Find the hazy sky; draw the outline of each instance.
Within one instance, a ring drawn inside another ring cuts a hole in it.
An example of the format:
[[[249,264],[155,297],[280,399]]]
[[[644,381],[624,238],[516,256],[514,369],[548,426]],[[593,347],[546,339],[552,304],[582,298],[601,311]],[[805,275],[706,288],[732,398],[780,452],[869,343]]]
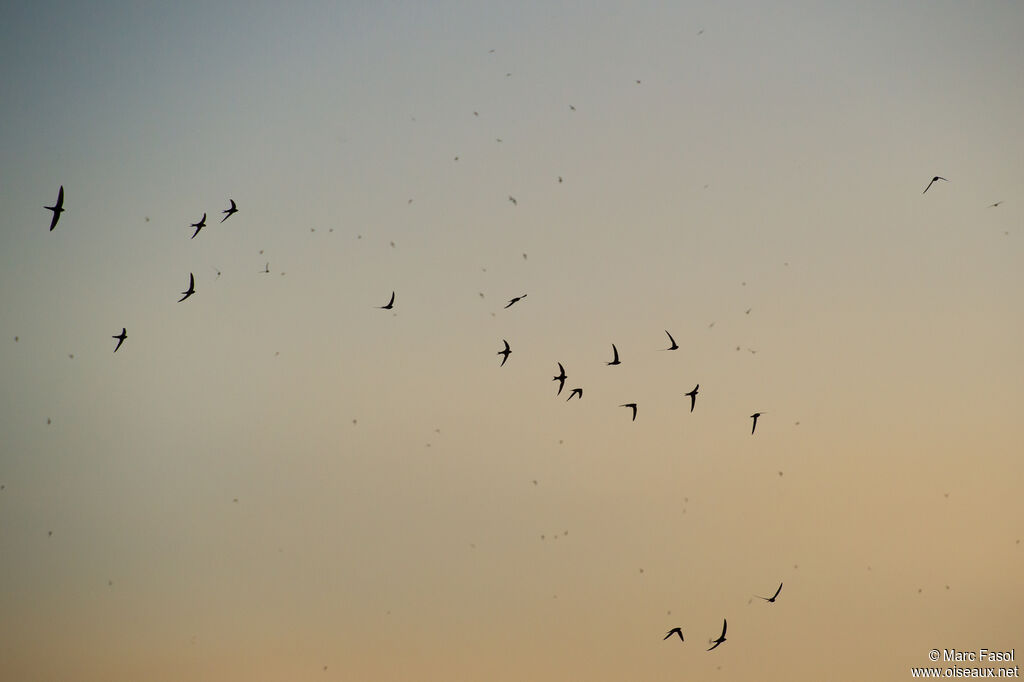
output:
[[[380,680],[906,680],[932,649],[1024,649],[1024,444],[1019,410],[1024,406],[1024,134],[1024,5],[1016,2],[703,3],[389,2],[327,3],[8,3],[0,16],[0,678],[13,680]],[[66,210],[51,233],[49,210],[63,184]],[[727,617],[728,642],[706,653]],[[570,378],[556,397],[559,361]],[[196,295],[178,304],[194,272]],[[785,582],[776,604],[758,600]],[[661,638],[680,625],[686,642]],[[700,383],[695,411],[684,394]],[[220,223],[231,198],[240,212]],[[608,368],[614,342],[623,364]],[[513,353],[499,368],[503,338]]]

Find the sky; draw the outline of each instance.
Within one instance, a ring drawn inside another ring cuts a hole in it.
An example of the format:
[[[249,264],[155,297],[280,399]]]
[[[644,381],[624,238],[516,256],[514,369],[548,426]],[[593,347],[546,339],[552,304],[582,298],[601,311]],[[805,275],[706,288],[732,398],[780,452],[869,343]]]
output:
[[[1024,136],[1021,132],[1024,5],[1011,2],[596,2],[8,3],[0,12],[0,614],[0,678],[23,680],[755,680],[903,680],[935,650],[1024,649],[1024,501],[1020,408],[1024,403]],[[51,207],[63,185],[66,210],[50,232]],[[727,642],[707,650],[728,619]],[[196,294],[179,303],[193,274]],[[569,377],[558,392],[558,362]]]

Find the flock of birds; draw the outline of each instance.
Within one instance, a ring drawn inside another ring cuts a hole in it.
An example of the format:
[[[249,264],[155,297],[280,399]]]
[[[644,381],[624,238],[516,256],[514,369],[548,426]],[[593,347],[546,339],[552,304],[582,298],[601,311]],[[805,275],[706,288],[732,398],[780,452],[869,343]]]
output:
[[[64,207],[65,192],[62,184],[59,189],[57,200],[53,206],[43,206],[52,213],[51,221],[49,229],[51,233],[57,225],[61,215],[65,211]],[[181,303],[196,293],[194,273],[190,273],[188,290],[181,292],[182,297],[177,301]],[[190,239],[194,239],[206,225],[207,214],[204,212],[201,219],[189,226],[196,228]],[[238,211],[236,203],[233,199],[229,199],[230,206],[221,213],[225,214],[221,221],[221,224]],[[122,327],[120,334],[111,336],[118,341],[114,349],[115,353],[120,349],[127,337],[126,328]],[[267,266],[269,272],[269,262]]]
[[[65,192],[61,184],[55,205],[43,207],[52,212],[49,230],[53,232],[64,210]],[[559,383],[556,396],[560,396],[568,378],[563,363],[557,362],[559,373],[551,379]],[[723,619],[722,633],[715,639],[708,639],[712,646],[706,650],[711,652],[726,641],[727,619]],[[183,302],[196,293],[194,272],[189,274],[189,287],[182,292],[178,303]],[[499,366],[504,367],[512,352],[511,346],[507,340],[502,339],[503,348],[496,353],[502,358]],[[188,226],[196,229],[189,239],[194,239],[206,225],[207,214],[204,212],[200,220]],[[700,386],[699,382],[693,389],[683,395],[690,398],[690,413],[694,411]],[[230,206],[223,211],[222,223],[239,211],[234,199],[229,199]],[[612,343],[612,359],[606,362],[605,366],[618,366],[622,364],[617,346]],[[120,333],[112,336],[117,342],[113,352],[117,352],[122,346],[127,338],[127,331],[124,326]],[[669,630],[663,639],[667,640],[676,634],[681,642],[686,642],[680,625]],[[755,595],[768,603],[775,603],[782,589],[783,583],[780,583],[778,588],[771,597]],[[397,294],[393,290],[387,304],[377,307],[383,310],[394,310]],[[635,401],[619,405],[631,409],[631,421],[635,421],[638,413],[638,405]],[[665,330],[670,346],[661,350],[674,351],[680,348],[670,332]],[[582,399],[584,387],[574,387],[570,392],[567,402],[573,398]],[[755,412],[748,417],[752,420],[751,435],[755,433],[758,421],[764,412]],[[528,296],[525,293],[510,299],[503,308],[508,309]],[[948,182],[946,178],[934,175],[922,193],[926,193],[934,183],[939,181]],[[508,198],[511,203],[517,204],[517,201],[511,194]],[[997,208],[1002,201],[989,205]],[[268,262],[265,272],[270,272]]]

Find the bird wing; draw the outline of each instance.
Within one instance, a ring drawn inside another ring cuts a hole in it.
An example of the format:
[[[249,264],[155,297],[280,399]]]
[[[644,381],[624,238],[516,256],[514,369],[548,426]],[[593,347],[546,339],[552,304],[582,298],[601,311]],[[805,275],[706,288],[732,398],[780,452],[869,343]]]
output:
[[[781,591],[783,583],[780,583],[780,585],[776,592],[773,596],[772,599],[774,599],[778,596]]]
[[[58,211],[62,209],[63,204],[64,200],[64,189],[62,184],[59,189],[58,198],[55,207]]]

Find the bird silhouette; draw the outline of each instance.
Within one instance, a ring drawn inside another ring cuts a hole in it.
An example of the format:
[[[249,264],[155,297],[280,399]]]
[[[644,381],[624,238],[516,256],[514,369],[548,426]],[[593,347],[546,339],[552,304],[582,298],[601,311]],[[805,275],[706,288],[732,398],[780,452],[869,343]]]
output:
[[[188,298],[195,293],[194,284],[194,275],[190,272],[190,284],[188,290],[184,292],[182,292],[183,296],[178,302],[181,302]]]
[[[686,396],[690,397],[691,401],[691,406],[690,413],[694,410],[696,398],[698,392],[699,386],[699,382],[692,391],[685,394]]]
[[[200,232],[202,228],[206,226],[206,219],[207,215],[205,212],[199,222],[189,225],[193,227],[197,228],[191,238],[194,239],[196,235]]]
[[[1000,200],[988,206],[989,207],[996,207],[1000,206],[1003,202],[1004,201]]]
[[[615,344],[612,344],[613,350],[613,360],[609,362],[606,362],[606,365],[617,365],[621,364],[619,359],[619,355],[616,348]]]
[[[753,434],[756,427],[757,422],[758,418],[763,414],[759,412],[757,412],[753,414],[752,413],[751,417],[753,421],[751,434]]]
[[[510,196],[509,194],[508,199],[512,204],[517,206],[518,204],[517,199],[511,195]]]
[[[503,366],[507,360],[507,359],[511,352],[510,347],[507,341],[503,339],[504,345],[504,349],[496,354],[504,356],[500,366]]]
[[[44,208],[53,212],[53,214],[49,230],[53,231],[59,219],[60,215],[65,209],[63,208],[64,198],[64,189],[62,184],[59,189],[58,197],[54,206],[44,206]]]
[[[707,650],[710,651],[718,647],[722,643],[727,640],[726,639],[725,635],[727,627],[727,623],[726,619],[723,619],[723,629],[721,635],[715,640],[711,640],[714,645]]]
[[[523,295],[510,299],[506,306],[504,308],[506,309],[510,307],[517,302],[521,300],[527,296],[527,294],[523,294]]]
[[[111,338],[118,339],[118,343],[113,352],[117,352],[126,338],[126,328],[123,328],[120,335],[115,335]]]
[[[665,332],[670,340],[671,344],[669,348],[663,350],[673,351],[671,350],[677,350],[679,347],[670,333],[666,329]]]
[[[395,293],[393,290],[393,292],[390,299],[388,304],[384,306],[380,306],[379,308],[381,309],[385,309],[389,310],[392,309],[395,301]]]
[[[678,635],[681,641],[685,641],[680,627],[675,627],[670,630],[663,639],[663,641],[666,640],[675,634]]]
[[[226,215],[223,217],[221,222],[223,222],[232,215],[238,211],[235,201],[233,199],[229,199],[230,203],[231,204],[229,208],[224,210],[223,213]]]
[[[622,407],[628,407],[632,409],[632,421],[635,421],[637,413],[637,403],[629,403],[627,404],[619,405]]]
[[[567,377],[565,373],[564,369],[561,363],[558,363],[560,374],[552,378],[555,381],[559,381],[559,387],[558,391],[555,395],[560,395],[561,391],[563,390],[565,381]]]
[[[567,399],[567,401],[571,400],[573,396],[578,396],[579,399],[581,399],[583,395],[583,390],[580,386],[571,390],[570,396]]]
[[[268,274],[270,273],[269,266],[269,262],[267,262],[265,266],[265,270],[259,271],[260,274]]]
[[[775,594],[770,598],[758,596],[762,599],[770,603],[774,603],[777,597],[781,591],[783,583],[780,582],[780,584]]]
[[[946,178],[939,176],[934,176],[925,189],[922,193],[922,194],[926,193],[931,186],[934,182],[940,180],[949,182]]]

